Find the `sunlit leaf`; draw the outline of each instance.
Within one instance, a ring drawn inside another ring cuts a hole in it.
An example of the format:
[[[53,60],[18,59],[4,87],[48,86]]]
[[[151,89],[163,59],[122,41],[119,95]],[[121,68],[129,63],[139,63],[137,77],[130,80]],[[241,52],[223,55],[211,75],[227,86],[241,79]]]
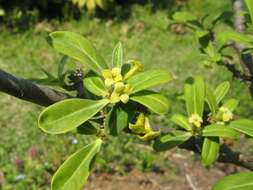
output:
[[[234,129],[242,133],[249,135],[249,136],[253,137],[253,121],[248,119],[241,119],[234,121],[230,122],[229,126]]]
[[[40,114],[38,122],[39,127],[44,131],[51,134],[58,134],[67,132],[79,126],[83,123],[85,122],[93,116],[108,104],[108,100],[104,99],[100,100],[75,99],[74,99],[69,99],[54,104],[48,107]]]
[[[217,159],[219,152],[219,146],[220,148],[219,142],[219,138],[217,137],[207,137],[203,139],[205,140],[204,141],[202,146],[201,157],[202,164],[205,166],[209,166]]]
[[[214,92],[216,99],[217,103],[219,104],[224,97],[225,97],[228,92],[230,87],[230,83],[227,81],[224,82],[218,85]]]
[[[176,114],[172,116],[171,121],[178,125],[184,129],[188,131],[191,131],[191,127],[188,121],[188,118],[184,116],[179,114]]]
[[[245,0],[245,3],[249,11],[251,19],[251,23],[253,23],[253,1],[251,0]]]
[[[168,134],[162,136],[156,140],[155,141],[153,145],[154,150],[159,151],[165,151],[175,147],[183,143],[188,140],[191,136],[191,134],[190,132],[180,131],[179,130],[172,133]]]
[[[214,92],[210,87],[206,85],[206,97],[205,99],[209,107],[209,109],[210,109],[213,116],[215,115],[218,107],[218,105],[216,101],[216,96],[215,98]]]
[[[112,59],[113,67],[121,68],[123,64],[123,51],[122,44],[119,42],[116,46],[113,51]]]
[[[142,91],[138,91],[140,92],[133,94],[134,95],[130,96],[130,99],[143,105],[155,113],[160,114],[164,114],[168,112],[170,105],[170,103],[167,98],[160,94],[152,91],[144,90]]]
[[[217,124],[211,124],[213,125],[209,125],[204,128],[202,132],[202,136],[209,137],[221,137],[226,138],[237,139],[239,136],[238,132],[232,128],[231,127]]]
[[[93,72],[89,72],[85,77],[83,81],[84,83],[84,87],[89,91],[94,94],[98,96],[104,96],[108,94],[107,88],[106,87],[102,79],[94,73]]]
[[[79,61],[92,70],[98,74],[100,74],[102,69],[107,69],[108,67],[103,59],[96,50],[91,43],[91,42],[82,36],[78,34],[72,32],[64,31],[57,31],[52,33],[51,32],[50,36],[52,40],[52,44],[55,49],[61,53],[62,53]]]
[[[184,95],[186,103],[187,113],[188,111],[189,116],[193,114],[197,114],[201,117],[202,117],[204,108],[205,90],[205,86],[204,82],[202,78],[198,76],[197,76],[193,78],[190,78],[186,81],[184,91]]]
[[[222,178],[216,182],[212,189],[213,190],[252,190],[253,188],[253,181],[252,183],[253,176],[253,172],[242,172],[244,173],[239,173],[228,176],[226,176]]]
[[[86,182],[88,178],[90,171],[90,167],[93,160],[96,155],[99,151],[102,143],[102,139],[97,139],[95,142],[88,145],[84,147],[69,157],[60,167],[54,175],[52,180],[51,187],[52,190],[81,190],[83,186]]]
[[[185,12],[181,11],[183,12],[177,12],[172,16],[173,20],[181,22],[196,21],[197,19],[197,17],[196,16],[189,12]]]
[[[133,88],[132,94],[133,93],[146,89],[162,84],[169,82],[172,78],[171,74],[169,72],[162,70],[155,70],[156,69],[152,70],[146,71],[135,75],[127,80],[127,83],[131,85]]]

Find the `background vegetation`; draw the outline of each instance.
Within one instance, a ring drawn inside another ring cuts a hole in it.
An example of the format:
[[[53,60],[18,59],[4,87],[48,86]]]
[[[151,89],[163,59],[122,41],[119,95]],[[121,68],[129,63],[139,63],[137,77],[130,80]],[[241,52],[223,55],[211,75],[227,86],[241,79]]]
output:
[[[68,30],[82,34],[91,40],[109,63],[112,49],[119,40],[123,43],[125,53],[127,58],[140,60],[146,67],[161,68],[172,72],[174,76],[174,81],[160,89],[170,99],[175,100],[182,90],[182,85],[185,79],[194,74],[202,74],[209,83],[216,85],[220,82],[226,80],[231,81],[232,89],[229,96],[237,96],[240,100],[240,105],[237,111],[240,115],[253,119],[253,102],[245,84],[233,79],[231,74],[225,68],[217,67],[210,69],[205,68],[199,63],[200,59],[197,45],[194,38],[183,27],[179,30],[180,35],[169,29],[170,17],[173,11],[187,9],[199,15],[208,12],[214,12],[222,10],[232,10],[231,1],[195,0],[159,1],[124,1],[116,0],[111,3],[107,11],[100,9],[92,15],[74,6],[65,0],[41,1],[32,1],[28,0],[23,3],[14,0],[10,1],[0,0],[0,6],[4,13],[1,17],[0,34],[0,68],[21,77],[28,78],[36,78],[44,76],[42,69],[47,69],[56,74],[57,64],[62,57],[48,45],[46,39],[48,32],[56,30]],[[4,186],[4,190],[15,189],[19,190],[32,189],[48,189],[50,182],[50,177],[67,155],[75,151],[90,140],[75,134],[52,136],[41,132],[37,127],[37,117],[42,107],[30,104],[1,93],[0,98],[0,190]],[[171,168],[170,164],[162,155],[156,154],[142,145],[137,145],[138,139],[125,137],[118,140],[112,138],[102,154],[104,160],[99,160],[98,171],[117,172],[123,174],[135,167],[144,171],[158,171]],[[169,114],[164,117],[153,117],[153,125],[168,126],[172,124],[168,122]],[[173,104],[172,110],[182,110],[181,102]],[[69,59],[69,66],[76,64]],[[217,30],[223,30],[225,26],[221,26]],[[110,165],[105,165],[105,161],[110,161]],[[124,151],[125,157],[120,157]]]

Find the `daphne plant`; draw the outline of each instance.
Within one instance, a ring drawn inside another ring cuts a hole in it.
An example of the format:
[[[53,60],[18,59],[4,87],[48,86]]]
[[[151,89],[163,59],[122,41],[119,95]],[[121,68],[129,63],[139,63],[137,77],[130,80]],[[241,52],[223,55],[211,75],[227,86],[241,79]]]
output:
[[[183,99],[185,103],[187,112],[187,116],[180,114],[175,114],[171,117],[171,121],[176,124],[175,130],[158,138],[153,145],[154,149],[158,151],[164,151],[186,142],[190,138],[197,138],[202,140],[201,160],[204,166],[210,166],[218,157],[221,139],[237,139],[241,133],[248,135],[253,137],[253,132],[251,128],[253,125],[253,121],[246,119],[239,119],[233,114],[238,104],[238,100],[234,99],[223,100],[228,91],[230,86],[228,82],[224,82],[219,85],[214,90],[206,84],[202,78],[198,76],[189,79],[185,83]]]
[[[87,39],[78,34],[64,31],[58,31],[50,34],[52,46],[59,52],[82,63],[87,72],[83,80],[84,88],[89,91],[84,98],[73,98],[56,103],[43,110],[38,119],[38,126],[45,132],[51,134],[60,134],[72,131],[76,131],[85,135],[94,135],[96,140],[75,153],[67,159],[54,175],[52,182],[52,190],[77,190],[82,188],[89,174],[91,164],[99,151],[102,143],[108,135],[116,136],[124,130],[137,135],[144,140],[151,140],[159,136],[160,132],[152,129],[149,122],[148,116],[150,111],[161,115],[167,113],[170,105],[166,97],[154,91],[148,89],[170,81],[172,77],[167,71],[154,69],[154,70],[143,71],[143,65],[137,61],[130,61],[124,62],[123,55],[123,49],[121,43],[117,44],[113,52],[112,59],[112,65],[110,68],[101,56]]]

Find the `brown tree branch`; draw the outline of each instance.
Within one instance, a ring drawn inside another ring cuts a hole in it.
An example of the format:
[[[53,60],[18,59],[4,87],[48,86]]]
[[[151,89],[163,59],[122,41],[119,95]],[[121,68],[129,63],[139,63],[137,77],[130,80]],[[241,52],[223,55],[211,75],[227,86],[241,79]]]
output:
[[[228,163],[248,169],[253,171],[253,160],[250,158],[248,158],[242,154],[243,153],[233,151],[228,145],[224,144],[222,144],[220,148],[220,152],[217,161],[223,163]],[[189,140],[179,146],[179,148],[189,150],[199,154],[201,153],[202,142],[203,143],[201,138],[190,138]]]
[[[71,96],[67,94],[41,85],[35,84],[28,80],[20,78],[18,78],[0,69],[0,91],[1,91],[17,98],[24,100],[43,106],[48,106],[59,101],[69,98],[71,98]]]

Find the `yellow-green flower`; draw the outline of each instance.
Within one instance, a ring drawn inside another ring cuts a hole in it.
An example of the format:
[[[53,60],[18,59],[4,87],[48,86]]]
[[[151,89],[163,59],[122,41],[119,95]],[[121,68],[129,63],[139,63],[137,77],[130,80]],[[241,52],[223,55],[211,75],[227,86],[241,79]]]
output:
[[[201,125],[203,122],[202,118],[197,114],[192,114],[189,118],[189,123],[198,128],[202,126]]]
[[[138,134],[140,139],[147,141],[147,140],[151,140],[157,137],[158,136],[160,136],[160,131],[153,131],[153,130],[150,125],[148,117],[147,117],[142,113],[140,113],[135,124],[130,123],[129,126],[130,130],[135,133]]]
[[[141,71],[142,71],[143,67],[143,63],[142,65],[139,61],[131,61],[131,62],[133,65],[129,71],[124,75],[124,79],[126,80],[128,79],[137,73]]]
[[[106,69],[102,71],[102,76],[104,77],[105,81],[105,83],[106,87],[110,87],[117,82],[122,81],[123,78],[121,74],[121,69],[116,67],[112,69],[113,70]]]
[[[131,93],[132,89],[132,87],[128,84],[125,85],[123,82],[117,82],[114,84],[114,88],[113,91],[110,96],[110,98],[109,98],[111,103],[116,103],[120,101],[124,102],[122,103],[127,103],[129,100],[129,94]]]

